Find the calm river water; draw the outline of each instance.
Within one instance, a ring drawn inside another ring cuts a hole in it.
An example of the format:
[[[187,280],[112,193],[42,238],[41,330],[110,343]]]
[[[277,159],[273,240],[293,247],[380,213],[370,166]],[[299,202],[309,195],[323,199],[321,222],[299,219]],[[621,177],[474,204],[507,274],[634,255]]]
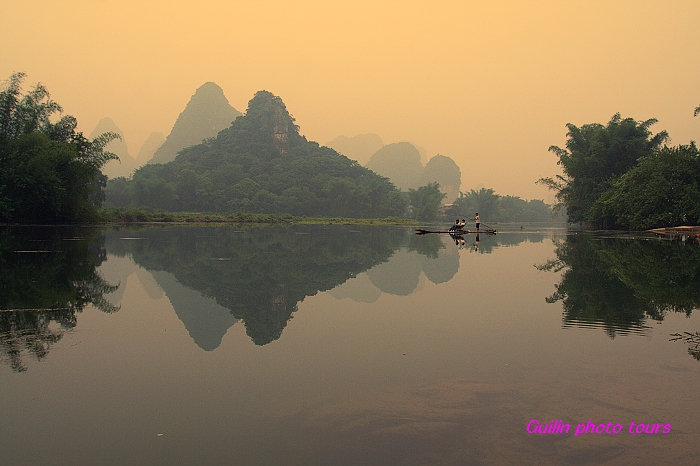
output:
[[[493,235],[465,236],[463,242],[439,235],[416,236],[409,227],[305,226],[239,229],[234,227],[166,227],[122,230],[4,228],[0,236],[0,465],[306,465],[697,464],[700,459],[700,335],[700,245],[658,240],[648,236],[567,233],[564,229],[517,225]],[[548,427],[560,432],[568,424],[570,433],[529,433]]]

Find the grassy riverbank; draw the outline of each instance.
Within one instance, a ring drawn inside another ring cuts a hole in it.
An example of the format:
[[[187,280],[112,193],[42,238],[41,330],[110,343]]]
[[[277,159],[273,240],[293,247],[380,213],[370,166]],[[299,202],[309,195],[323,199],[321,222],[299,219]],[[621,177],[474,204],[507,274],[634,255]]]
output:
[[[137,209],[102,209],[100,213],[99,223],[113,225],[140,224],[282,224],[341,224],[364,225],[404,225],[411,226],[422,224],[414,219],[408,219],[392,217],[376,219],[337,218],[323,218],[297,217],[285,214],[264,214],[242,213],[229,214],[182,212],[154,212]]]

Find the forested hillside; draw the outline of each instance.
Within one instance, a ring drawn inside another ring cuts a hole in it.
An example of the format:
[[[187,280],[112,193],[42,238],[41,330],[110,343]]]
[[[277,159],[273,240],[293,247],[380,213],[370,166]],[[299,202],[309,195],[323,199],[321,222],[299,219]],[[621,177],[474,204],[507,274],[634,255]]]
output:
[[[171,163],[147,165],[136,171],[132,179],[119,178],[108,181],[106,205],[112,207],[134,207],[173,211],[281,213],[312,216],[379,217],[403,215],[406,207],[405,197],[386,179],[331,149],[306,140],[299,131],[281,99],[266,91],[259,91],[251,101],[245,115],[236,119],[229,128],[221,131],[216,137],[182,150]]]

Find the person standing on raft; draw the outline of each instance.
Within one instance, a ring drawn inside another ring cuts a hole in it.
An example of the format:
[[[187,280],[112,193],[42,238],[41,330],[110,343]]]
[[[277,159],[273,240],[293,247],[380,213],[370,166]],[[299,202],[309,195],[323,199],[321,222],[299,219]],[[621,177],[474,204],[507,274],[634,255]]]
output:
[[[476,213],[474,218],[470,219],[474,221],[475,221],[476,229],[477,234],[479,232],[480,222],[479,214],[477,213]]]

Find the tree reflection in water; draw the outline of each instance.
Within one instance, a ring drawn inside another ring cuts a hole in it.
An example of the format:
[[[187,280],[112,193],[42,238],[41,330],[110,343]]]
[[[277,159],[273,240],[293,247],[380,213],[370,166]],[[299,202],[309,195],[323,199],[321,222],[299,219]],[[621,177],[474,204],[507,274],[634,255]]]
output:
[[[661,321],[668,312],[682,312],[689,316],[693,310],[700,306],[700,249],[697,245],[646,238],[629,239],[617,238],[602,238],[587,234],[569,235],[556,246],[557,259],[538,266],[539,270],[556,271],[565,270],[555,292],[545,300],[551,303],[562,301],[564,325],[603,327],[612,339],[618,334],[643,333],[647,319]]]
[[[45,358],[52,345],[59,341],[65,333],[76,326],[78,313],[89,303],[104,312],[110,313],[119,310],[105,300],[104,295],[115,290],[117,286],[111,286],[96,272],[96,268],[105,260],[104,238],[97,230],[70,228],[5,228],[0,231],[0,268],[2,278],[0,285],[0,360],[17,372],[24,372],[27,368],[23,361],[23,354],[28,354],[38,360]]]
[[[696,360],[700,361],[700,332],[685,332],[682,334],[671,334],[672,338],[669,341],[676,341],[680,340],[685,342],[688,346],[688,353]]]

